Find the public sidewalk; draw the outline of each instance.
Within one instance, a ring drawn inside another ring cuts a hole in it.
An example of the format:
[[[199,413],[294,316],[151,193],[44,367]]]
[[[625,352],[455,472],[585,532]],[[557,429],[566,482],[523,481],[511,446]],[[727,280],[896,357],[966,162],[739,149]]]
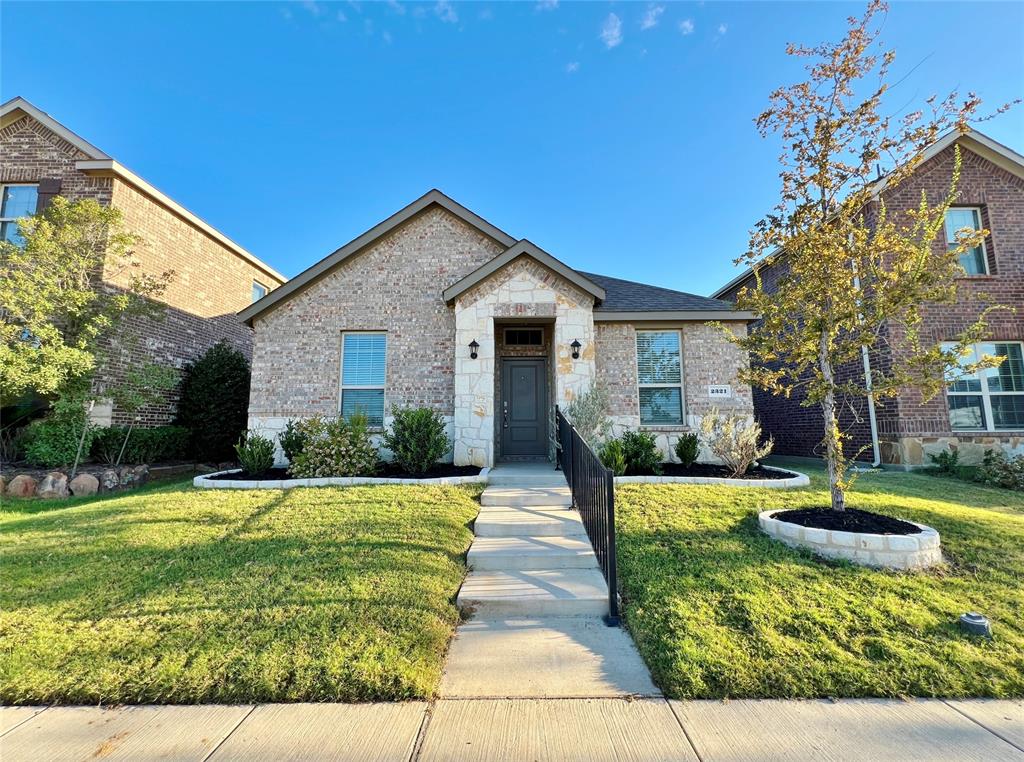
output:
[[[389,704],[310,704],[239,706],[138,706],[108,709],[88,707],[7,707],[0,709],[0,758],[5,762],[28,760],[314,760],[471,762],[533,761],[640,761],[811,760],[986,760],[1024,760],[1024,701],[891,700],[678,702],[658,698],[594,699],[457,699]]]

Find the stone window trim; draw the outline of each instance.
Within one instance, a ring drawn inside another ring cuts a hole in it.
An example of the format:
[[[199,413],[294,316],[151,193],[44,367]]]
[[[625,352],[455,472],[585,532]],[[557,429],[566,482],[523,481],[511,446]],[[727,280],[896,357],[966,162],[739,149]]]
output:
[[[337,408],[339,417],[343,415],[344,396],[345,390],[379,390],[383,392],[382,425],[369,425],[369,431],[377,433],[383,432],[386,427],[384,421],[387,415],[388,406],[387,399],[387,379],[388,371],[387,352],[389,343],[387,329],[367,329],[365,330],[341,330],[339,334],[339,367],[338,371],[339,387]],[[383,336],[385,343],[384,378],[382,384],[345,384],[344,379],[345,338],[350,335],[371,336]]]
[[[981,397],[983,422],[982,427],[971,427],[955,426],[950,416],[949,431],[966,434],[975,433],[992,433],[1002,435],[1010,435],[1024,431],[1024,428],[996,428],[992,408],[992,397],[1009,396],[1024,398],[1024,390],[990,390],[985,370],[972,375],[978,377],[965,376],[959,377],[962,382],[978,381],[978,387],[974,389],[965,389],[955,390],[950,388],[958,379],[952,376],[947,379],[946,394],[947,406],[951,399]],[[980,347],[985,344],[1002,345],[1017,345],[1024,357],[1024,342],[1012,340],[991,340],[977,343],[971,346],[976,358],[981,358]]]
[[[981,204],[956,204],[949,207],[947,213],[956,211],[963,212],[971,212],[975,215],[976,225],[976,230],[989,229],[989,234],[981,242],[980,246],[981,252],[981,259],[984,265],[984,272],[976,273],[965,273],[959,277],[970,280],[989,278],[995,276],[995,266],[991,238],[992,236],[987,205]],[[943,233],[947,248],[955,244],[949,237],[944,220]],[[965,252],[964,257],[971,252]]]
[[[686,422],[686,403],[684,361],[683,332],[682,328],[639,328],[635,329],[634,347],[637,372],[637,402],[640,428],[646,430],[667,431],[673,428],[680,430],[687,429]],[[640,376],[639,336],[648,333],[676,333],[679,350],[679,383],[641,383]],[[679,389],[680,401],[680,420],[678,424],[646,422],[643,419],[643,407],[641,403],[641,389]]]

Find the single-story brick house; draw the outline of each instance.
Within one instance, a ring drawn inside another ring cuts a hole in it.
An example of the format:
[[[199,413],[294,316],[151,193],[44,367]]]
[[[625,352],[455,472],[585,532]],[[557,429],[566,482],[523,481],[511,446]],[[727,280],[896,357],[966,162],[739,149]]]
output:
[[[724,301],[576,270],[527,240],[515,238],[434,189],[239,313],[255,330],[249,427],[274,437],[290,418],[366,412],[376,428],[388,426],[391,406],[431,406],[448,422],[455,464],[485,466],[504,459],[550,458],[553,410],[600,381],[607,387],[615,430],[642,429],[654,432],[667,458],[678,434],[691,430],[709,408],[749,415],[753,412],[751,389],[735,376],[747,359],[707,321],[723,321],[741,333],[753,316]]]

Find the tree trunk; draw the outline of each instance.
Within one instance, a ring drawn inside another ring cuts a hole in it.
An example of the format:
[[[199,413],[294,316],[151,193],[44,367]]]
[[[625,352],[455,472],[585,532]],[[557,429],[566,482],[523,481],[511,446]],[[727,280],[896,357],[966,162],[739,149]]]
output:
[[[820,338],[819,365],[826,388],[826,393],[821,403],[823,413],[825,456],[828,474],[832,510],[845,511],[845,496],[841,481],[844,468],[844,462],[837,420],[833,369],[828,353],[828,341],[826,333],[823,331]]]

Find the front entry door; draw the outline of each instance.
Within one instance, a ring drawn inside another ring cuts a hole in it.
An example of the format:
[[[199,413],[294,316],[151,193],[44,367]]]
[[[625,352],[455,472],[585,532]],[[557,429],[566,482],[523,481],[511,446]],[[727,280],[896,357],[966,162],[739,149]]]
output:
[[[501,360],[501,456],[507,458],[546,458],[548,454],[548,439],[546,362],[543,358],[533,359],[506,358]]]

